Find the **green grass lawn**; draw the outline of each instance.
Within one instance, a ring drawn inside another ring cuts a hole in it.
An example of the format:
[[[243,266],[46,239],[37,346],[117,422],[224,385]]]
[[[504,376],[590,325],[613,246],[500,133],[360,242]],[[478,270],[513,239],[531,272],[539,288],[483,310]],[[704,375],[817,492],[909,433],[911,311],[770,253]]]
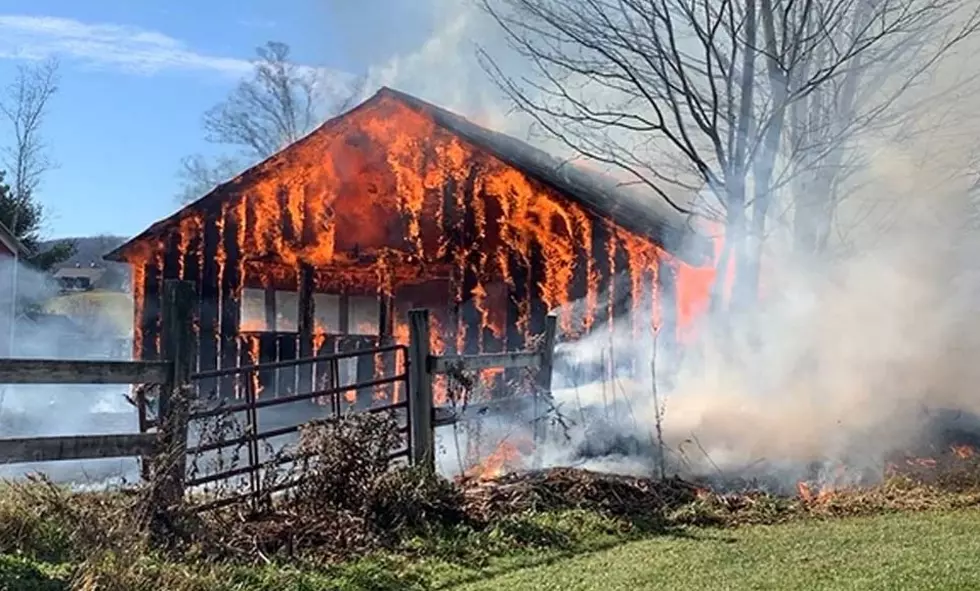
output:
[[[980,509],[901,514],[817,521],[810,520],[770,526],[750,526],[727,530],[689,529],[686,535],[665,536],[627,543],[593,553],[555,560],[543,565],[515,569],[498,576],[454,587],[462,591],[509,589],[532,590],[731,590],[744,589],[855,590],[980,589]]]

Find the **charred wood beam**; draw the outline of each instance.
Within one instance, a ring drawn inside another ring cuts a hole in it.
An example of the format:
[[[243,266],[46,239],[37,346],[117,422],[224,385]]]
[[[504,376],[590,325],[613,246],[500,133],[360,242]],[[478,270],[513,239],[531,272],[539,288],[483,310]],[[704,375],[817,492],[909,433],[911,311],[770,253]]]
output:
[[[395,317],[394,299],[391,295],[383,294],[380,299],[379,322],[380,333],[379,338],[379,344],[383,346],[394,343],[394,333]],[[383,377],[394,376],[397,371],[397,351],[391,351],[379,355],[376,361],[380,366],[375,368],[375,375]],[[386,384],[380,388],[385,394],[387,400],[395,402],[396,384]]]
[[[633,372],[635,376],[642,376],[644,380],[649,378],[651,374],[650,361],[651,363],[652,348],[655,344],[656,332],[657,270],[655,266],[645,266],[640,273],[640,284],[641,292],[638,298],[633,298],[639,304],[631,309],[633,325],[633,336],[646,346],[634,348],[644,355],[634,355],[633,366]]]
[[[611,294],[612,278],[610,247],[612,236],[607,223],[600,219],[593,219],[590,253],[594,265],[598,283],[597,287],[598,295],[598,300],[593,330],[607,328],[603,326],[609,321],[611,306],[610,298]]]
[[[524,350],[526,343],[524,327],[520,324],[526,320],[523,312],[527,309],[529,296],[527,263],[515,251],[509,251],[507,257],[511,283],[506,303],[505,347],[509,351],[519,351]],[[522,373],[521,369],[505,369],[504,376],[504,389],[520,380]]]
[[[338,386],[343,387],[351,386],[351,389],[343,392],[339,394],[340,402],[339,407],[343,412],[351,407],[351,401],[356,399],[356,391],[352,388],[357,381],[357,357],[353,356],[338,360]],[[347,334],[337,338],[337,353],[346,353],[356,351],[360,345],[357,338]]]
[[[278,350],[278,361],[291,361],[297,359],[298,347],[298,339],[296,333],[279,333],[277,338]],[[274,395],[281,396],[295,394],[296,390],[297,367],[295,365],[278,369],[278,373],[277,388]]]
[[[634,319],[636,328],[633,332],[643,339],[649,339],[655,336],[655,321],[657,317],[657,267],[648,267],[641,270],[641,286],[642,290],[638,309],[634,310]]]
[[[193,282],[200,292],[202,269],[201,263],[202,259],[203,236],[199,233],[196,233],[189,237],[186,247],[183,253],[183,261],[181,279],[187,281]]]
[[[394,333],[395,314],[394,303],[394,298],[390,295],[384,294],[380,297],[379,306],[379,319],[380,335],[383,337],[391,337]]]
[[[536,240],[532,240],[530,247],[530,261],[528,277],[528,292],[530,303],[529,329],[531,335],[536,336],[543,334],[545,330],[546,320],[549,310],[542,296],[541,285],[546,281],[546,268],[542,245]]]
[[[336,363],[329,361],[316,362],[316,375],[315,377],[317,390],[324,390],[337,387],[338,383],[338,376],[334,370]],[[322,337],[315,352],[316,356],[321,357],[333,354],[337,352],[337,337],[333,335]],[[332,401],[326,400],[321,402],[333,407]]]
[[[574,244],[574,263],[572,279],[567,296],[570,303],[574,303],[572,328],[577,332],[584,327],[584,320],[587,314],[595,312],[586,310],[589,303],[585,302],[588,295],[589,267],[592,259],[590,251],[592,245],[584,240],[586,235],[591,235],[590,228],[582,227],[583,220],[577,219],[573,226],[572,240]],[[589,223],[586,219],[585,223]]]
[[[300,237],[296,230],[296,224],[297,220],[293,219],[293,214],[289,202],[289,188],[284,185],[280,185],[276,193],[277,203],[281,218],[281,235],[285,243],[289,245],[295,245]],[[303,228],[300,228],[300,234]]]
[[[199,341],[199,371],[210,371],[218,368],[218,336],[220,300],[218,256],[221,238],[217,216],[209,212],[204,217],[202,244],[203,254],[200,287],[200,303],[199,316],[200,320]],[[204,379],[199,385],[204,396],[215,394],[216,386],[214,379]]]
[[[464,203],[470,205],[464,209],[462,217],[462,231],[457,237],[465,255],[462,260],[462,268],[458,270],[462,286],[462,301],[456,302],[458,313],[458,330],[462,330],[464,335],[462,353],[470,355],[480,353],[482,324],[480,314],[473,296],[481,280],[480,271],[480,259],[482,247],[477,226],[474,185],[479,169],[474,165],[462,187]]]
[[[443,187],[441,209],[442,213],[441,220],[441,235],[448,243],[449,247],[445,249],[444,263],[451,263],[452,254],[459,245],[456,238],[456,233],[459,229],[458,225],[459,215],[456,205],[456,184],[454,179],[449,179]]]
[[[163,255],[163,266],[162,268],[164,280],[179,279],[181,274],[181,266],[183,258],[181,250],[181,237],[178,227],[174,231],[170,232],[165,241],[165,247]]]
[[[483,327],[481,351],[485,353],[503,353],[506,349],[506,313],[508,293],[503,275],[496,264],[497,253],[494,248],[502,248],[498,240],[504,230],[504,224],[509,223],[503,206],[499,197],[487,191],[484,186],[479,193],[484,213],[484,229],[485,241],[482,248],[486,261],[483,268],[481,281],[486,289],[488,298],[485,304],[489,319],[488,326]],[[506,390],[502,372],[495,370],[491,374],[492,383],[491,397],[500,397]]]
[[[258,335],[259,341],[259,363],[264,364],[277,362],[278,350],[277,337],[276,333],[266,332]],[[262,369],[259,373],[259,381],[263,389],[273,392],[277,391],[276,377],[277,375],[275,369]]]
[[[224,216],[221,246],[224,252],[224,264],[221,275],[221,318],[220,322],[221,348],[221,368],[235,368],[240,360],[238,335],[240,326],[240,286],[242,281],[241,272],[241,254],[238,242],[239,226],[242,221],[238,219],[235,209],[228,209]],[[220,391],[222,398],[234,398],[237,393],[234,379],[221,379]]]
[[[172,375],[172,364],[165,361],[140,362],[120,361],[92,361],[44,359],[0,359],[0,384],[166,384]]]
[[[189,237],[186,247],[183,253],[183,260],[181,278],[182,280],[192,282],[194,285],[198,300],[196,304],[196,313],[200,314],[201,299],[202,267],[201,263],[202,259],[203,236],[198,232]],[[194,324],[195,338],[199,340],[201,331],[200,324],[200,316],[198,316],[198,322]],[[194,369],[198,371],[199,365],[199,354],[193,361]]]
[[[357,337],[356,350],[365,351],[365,352],[357,356],[357,360],[356,379],[358,383],[365,383],[374,380],[375,364],[375,355],[369,349],[379,346],[377,337],[367,336]],[[373,403],[374,391],[374,386],[359,388],[357,392],[357,405],[358,409],[365,409],[370,407]]]
[[[299,358],[308,358],[313,356],[313,336],[315,320],[315,304],[313,295],[314,289],[314,269],[310,264],[302,263],[299,271],[298,298],[299,320],[298,318]],[[305,364],[298,368],[298,393],[313,391],[313,364]]]
[[[160,355],[159,346],[162,312],[162,270],[159,264],[154,263],[144,264],[143,301],[140,323],[141,331],[140,359],[149,361],[158,360]]]
[[[239,336],[239,366],[242,367],[258,364],[260,360],[260,345],[259,336],[254,333],[249,334],[243,334]],[[255,392],[257,397],[262,386],[260,375],[255,375],[259,372],[248,372],[237,375],[239,390],[244,398],[245,386],[256,387]],[[246,385],[246,380],[252,383]]]
[[[327,222],[323,211],[324,205],[323,197],[316,193],[317,188],[310,185],[304,185],[303,189],[302,208],[303,206],[302,225],[300,233],[300,241],[304,246],[317,243],[318,235]]]

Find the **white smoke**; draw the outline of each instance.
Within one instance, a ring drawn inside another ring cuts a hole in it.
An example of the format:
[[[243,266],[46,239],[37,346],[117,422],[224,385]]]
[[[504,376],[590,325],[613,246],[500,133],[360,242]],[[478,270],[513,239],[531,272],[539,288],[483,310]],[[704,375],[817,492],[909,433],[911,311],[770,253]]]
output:
[[[76,305],[73,319],[63,314],[52,314],[42,309],[44,304],[58,295],[58,288],[50,277],[21,264],[17,271],[17,306],[12,305],[13,292],[8,284],[0,295],[0,326],[4,327],[4,352],[10,347],[8,328],[13,324],[15,328],[10,357],[18,358],[61,359],[119,359],[131,352],[131,334],[118,334],[110,317],[96,306]],[[129,386],[75,385],[18,385],[0,384],[0,438],[60,436],[138,432],[136,411],[124,398]],[[45,473],[55,480],[83,485],[123,479],[132,482],[138,477],[137,459],[124,459],[13,464],[0,467],[0,478],[18,478],[33,472]],[[11,260],[3,257],[0,261],[0,277],[11,277]]]
[[[855,134],[853,148],[863,166],[850,180],[847,202],[840,204],[836,235],[826,259],[813,268],[785,255],[789,229],[774,222],[763,279],[769,295],[758,316],[734,323],[735,334],[755,330],[759,347],[738,346],[735,365],[718,356],[710,342],[700,343],[698,354],[690,350],[679,367],[659,367],[658,372],[677,371],[676,382],[660,393],[667,397],[663,426],[667,445],[692,471],[709,472],[719,469],[752,473],[753,467],[790,482],[801,477],[809,461],[844,462],[856,469],[879,470],[887,453],[913,444],[929,412],[945,408],[980,414],[980,404],[973,394],[980,343],[976,341],[980,281],[973,254],[980,245],[976,230],[963,222],[978,213],[959,174],[968,170],[967,155],[975,154],[980,125],[969,100],[979,75],[972,56],[979,47],[975,38],[944,60],[893,106],[903,123]],[[387,84],[463,114],[476,122],[523,139],[557,155],[568,156],[567,147],[554,138],[534,133],[529,118],[515,112],[481,66],[476,55],[477,46],[488,50],[508,76],[519,79],[530,70],[508,51],[497,25],[472,2],[430,0],[417,5],[432,35],[400,39],[397,29],[379,31],[401,50],[369,67],[369,91]],[[629,399],[628,408],[612,415],[613,431],[648,441],[655,425],[650,374],[641,360],[636,375],[620,374],[613,383],[582,383],[579,376],[557,374],[559,404],[574,418],[580,406],[602,407]],[[649,463],[628,453],[592,461],[593,466],[629,471],[650,470]],[[605,336],[567,346],[567,354],[586,360],[609,354]],[[654,343],[637,343],[626,327],[616,326],[612,349],[642,349],[637,358],[648,358]],[[574,447],[586,436],[580,432],[574,445],[557,445],[546,460],[557,464],[579,462]],[[888,84],[903,83],[899,69]]]
[[[660,385],[664,437],[674,470],[704,476],[721,470],[731,476],[765,477],[786,488],[809,474],[813,463],[848,466],[849,470],[833,477],[857,479],[879,476],[890,454],[915,450],[937,425],[943,429],[980,437],[980,400],[974,395],[980,372],[975,360],[980,354],[980,268],[973,255],[980,244],[980,235],[969,221],[973,205],[963,184],[949,181],[936,190],[936,177],[920,172],[922,185],[931,184],[930,203],[906,202],[886,235],[870,235],[849,256],[808,266],[789,256],[771,255],[763,280],[766,297],[753,318],[736,319],[728,334],[734,336],[734,352],[719,354],[707,325],[702,327],[703,340],[691,345],[679,367],[658,367],[660,374],[677,371],[672,389]],[[617,325],[612,332],[614,348],[632,339],[631,353],[639,351],[638,372],[618,375],[609,383],[562,389],[556,394],[565,405],[607,406],[613,393],[629,400],[632,408],[613,416],[614,435],[628,434],[643,442],[653,438],[657,413],[652,398],[649,346],[637,342],[626,325]],[[619,471],[652,471],[652,455],[639,462],[635,452],[619,455],[614,451],[590,459],[590,466]],[[604,329],[596,336],[567,346],[575,358],[594,358],[611,346]],[[573,449],[552,459],[557,464],[575,462],[579,450]],[[867,191],[880,191],[893,177],[869,184]],[[741,337],[751,331],[757,337],[750,343]]]

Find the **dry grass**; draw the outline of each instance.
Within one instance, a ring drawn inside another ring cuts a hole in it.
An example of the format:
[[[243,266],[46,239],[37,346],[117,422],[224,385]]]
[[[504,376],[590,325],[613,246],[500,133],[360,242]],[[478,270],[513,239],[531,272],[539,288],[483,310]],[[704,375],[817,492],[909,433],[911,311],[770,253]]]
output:
[[[394,423],[384,417],[357,416],[341,422],[310,426],[303,434],[299,450],[309,458],[295,469],[305,477],[292,494],[258,516],[238,507],[196,516],[178,509],[165,522],[172,540],[165,545],[151,543],[147,519],[148,490],[131,493],[71,493],[40,478],[0,489],[0,589],[166,589],[178,591],[200,589],[422,589],[431,581],[457,580],[492,571],[502,557],[565,555],[634,539],[708,526],[723,528],[903,512],[956,509],[980,504],[980,471],[974,467],[960,472],[895,475],[874,489],[836,491],[807,501],[760,494],[726,495],[712,493],[677,480],[658,481],[560,469],[513,475],[491,482],[464,481],[453,483],[406,469],[391,469],[385,456],[396,436]]]

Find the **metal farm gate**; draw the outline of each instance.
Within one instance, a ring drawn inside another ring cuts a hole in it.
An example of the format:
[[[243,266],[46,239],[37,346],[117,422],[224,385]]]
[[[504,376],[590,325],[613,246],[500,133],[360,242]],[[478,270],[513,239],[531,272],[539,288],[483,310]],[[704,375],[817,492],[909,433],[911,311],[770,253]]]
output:
[[[189,415],[186,492],[199,512],[247,501],[256,509],[270,502],[273,494],[287,491],[302,480],[296,469],[303,458],[289,449],[298,441],[300,428],[310,421],[338,419],[348,413],[392,413],[403,436],[403,445],[391,453],[391,459],[410,458],[412,447],[410,432],[407,346],[387,345],[302,359],[264,363],[200,372],[192,375],[197,396]],[[356,365],[369,357],[376,367],[373,379],[357,382]],[[238,394],[238,399],[220,400],[216,393],[232,390]],[[262,384],[274,384],[275,392],[264,392]]]

